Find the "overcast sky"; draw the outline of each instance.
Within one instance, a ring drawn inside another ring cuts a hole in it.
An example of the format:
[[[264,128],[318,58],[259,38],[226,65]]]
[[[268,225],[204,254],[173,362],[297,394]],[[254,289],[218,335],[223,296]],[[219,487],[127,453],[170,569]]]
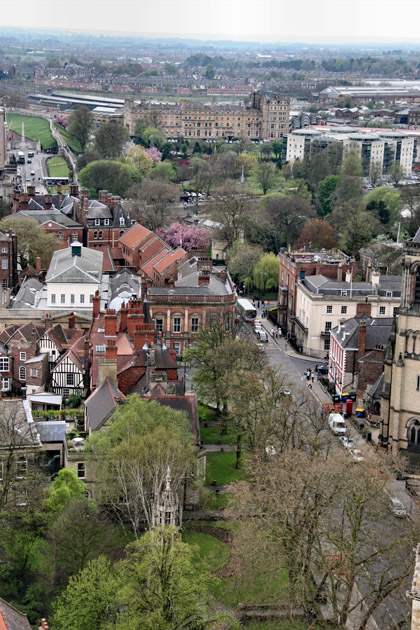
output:
[[[198,36],[209,38],[225,38],[268,41],[320,41],[325,38],[340,42],[342,38],[385,39],[399,40],[414,39],[420,43],[419,25],[420,11],[420,0],[0,0],[0,25],[7,26],[62,28],[97,31],[126,32],[148,35],[157,34],[161,35]]]

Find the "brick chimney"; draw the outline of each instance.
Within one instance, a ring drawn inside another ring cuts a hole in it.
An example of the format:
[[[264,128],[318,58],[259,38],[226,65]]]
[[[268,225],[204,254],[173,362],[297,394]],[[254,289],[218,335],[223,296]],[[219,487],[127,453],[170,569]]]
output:
[[[56,184],[56,189],[60,203],[62,200],[62,185],[60,184]]]
[[[52,207],[52,195],[49,193],[48,193],[44,195],[44,206],[45,210],[50,210]]]
[[[87,199],[87,201],[90,197],[90,192],[88,188],[84,188],[84,187],[80,189],[80,197],[83,199]]]
[[[70,196],[72,196],[78,198],[79,196],[79,188],[77,184],[71,184],[70,187]]]
[[[21,193],[20,198],[19,209],[22,210],[28,210],[28,203],[29,197],[27,193]]]
[[[114,345],[107,345],[106,348],[105,359],[102,358],[98,360],[98,374],[96,386],[98,388],[104,381],[107,377],[118,388],[117,367],[117,347]]]
[[[30,198],[34,199],[35,197],[35,186],[33,185],[29,185],[31,186],[27,186],[27,192]]]
[[[131,335],[133,335],[135,330],[138,325],[144,324],[144,318],[142,304],[140,300],[130,300],[128,309],[127,322],[127,332]]]
[[[371,316],[371,303],[367,301],[367,298],[365,301],[361,301],[356,304],[356,317],[358,317],[364,314],[369,317]]]
[[[153,341],[153,325],[149,324],[145,324],[141,325],[139,323],[133,333],[134,345],[134,349],[142,349],[145,344],[147,339],[149,343]]]
[[[75,315],[74,313],[70,313],[68,323],[68,328],[70,329],[74,329],[75,327]]]
[[[117,316],[115,310],[111,309],[108,309],[105,316],[105,337],[116,337],[117,331]]]
[[[119,314],[119,332],[123,332],[127,330],[127,323],[128,307],[125,302],[123,302],[120,309]]]
[[[121,199],[121,197],[119,196],[112,196],[111,199],[111,209],[114,209],[119,203]]]
[[[107,191],[107,195],[106,202],[103,202],[109,207],[107,208],[111,208],[112,193],[108,192]]]
[[[41,272],[41,257],[37,256],[36,259],[36,272],[38,276]]]
[[[12,212],[15,213],[19,211],[19,206],[20,194],[19,189],[16,189],[15,187],[13,194]]]
[[[212,268],[212,263],[210,259],[206,258],[199,258],[197,262],[198,278],[198,284],[199,286],[203,284],[208,284],[210,280],[210,276]]]
[[[100,203],[104,203],[105,205],[107,198],[107,191],[105,190],[100,190],[98,194],[98,199]]]
[[[97,289],[93,298],[93,311],[92,316],[94,319],[98,318],[100,310],[100,297],[99,292]]]
[[[367,321],[363,320],[359,323],[358,346],[358,357],[359,359],[363,357],[365,355],[366,351],[366,322]]]

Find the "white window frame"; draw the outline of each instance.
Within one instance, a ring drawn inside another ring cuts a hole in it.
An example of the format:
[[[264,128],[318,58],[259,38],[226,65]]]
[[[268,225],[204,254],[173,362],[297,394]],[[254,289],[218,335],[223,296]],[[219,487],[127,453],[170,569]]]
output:
[[[95,219],[95,226],[100,226],[100,219]]]
[[[8,377],[1,379],[1,387],[2,391],[9,391],[10,389],[10,381],[9,377]]]
[[[28,468],[28,463],[27,458],[21,457],[16,461],[16,479],[22,479],[27,476]]]
[[[7,270],[8,268],[8,259],[4,258],[2,260],[2,270]]]
[[[35,368],[31,368],[31,378],[36,378],[37,376],[37,369]]]
[[[192,318],[191,316],[190,331],[193,333],[195,333],[199,331],[200,319],[198,316],[193,316]]]
[[[56,294],[51,294],[51,304],[56,304]]]
[[[105,226],[109,226],[109,219],[105,219],[104,222],[104,224]]]
[[[86,475],[85,462],[78,462],[77,467],[77,475],[78,479],[85,479],[86,477]]]
[[[84,304],[85,302],[85,296],[84,294],[80,294],[80,304]]]
[[[70,372],[66,373],[66,385],[69,387],[74,387],[75,383],[75,376],[74,372]]]
[[[26,352],[20,352],[20,361],[26,361]]]
[[[172,332],[176,334],[178,334],[182,332],[182,318],[179,316],[174,316],[172,320]],[[176,320],[178,322],[179,320],[179,330],[175,330],[178,326],[175,325]]]
[[[10,368],[10,362],[9,357],[0,357],[0,372],[8,372]]]
[[[26,382],[26,367],[24,366],[20,366],[19,369],[19,380],[22,382]]]

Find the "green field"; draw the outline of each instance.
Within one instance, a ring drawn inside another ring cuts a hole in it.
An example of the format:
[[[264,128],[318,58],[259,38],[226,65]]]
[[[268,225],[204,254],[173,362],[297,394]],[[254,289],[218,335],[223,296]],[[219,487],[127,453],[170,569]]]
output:
[[[226,544],[210,534],[190,530],[183,532],[182,537],[184,542],[193,545],[197,546],[197,552],[193,557],[193,564],[201,569],[213,572],[218,570],[225,566],[229,558],[229,549]]]
[[[55,156],[47,160],[49,161],[47,162],[48,166],[49,177],[69,177],[69,170],[66,162],[64,158],[59,156]]]
[[[240,480],[244,478],[244,472],[243,468],[239,469],[235,469],[236,459],[236,452],[217,452],[215,453],[208,453],[206,457],[206,484],[211,485],[215,480],[217,485],[226,485],[232,482]],[[245,453],[242,456],[242,465],[244,459]]]
[[[24,122],[24,129],[25,137],[31,140],[40,140],[43,150],[48,150],[57,148],[56,140],[53,138],[48,121],[42,118],[34,116],[26,116],[18,114],[6,114],[8,128],[21,136],[22,130],[22,122]]]
[[[81,153],[82,151],[79,141],[60,125],[54,123],[55,128],[57,129],[71,150],[76,153]]]

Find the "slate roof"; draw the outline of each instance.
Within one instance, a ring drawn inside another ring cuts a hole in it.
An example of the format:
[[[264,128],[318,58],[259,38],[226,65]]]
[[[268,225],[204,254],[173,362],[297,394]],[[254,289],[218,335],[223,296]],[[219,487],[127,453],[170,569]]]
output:
[[[87,216],[88,219],[111,219],[112,217],[111,212],[107,206],[95,200],[90,203],[88,207],[88,211]]]
[[[132,225],[131,220],[121,204],[120,202],[113,210],[112,213],[113,216],[111,225],[114,227],[121,227],[127,228]],[[124,218],[124,225],[121,225],[120,218]]]
[[[402,280],[401,276],[391,275],[380,275],[378,287],[371,282],[355,282],[337,281],[329,279],[322,275],[314,275],[312,276],[306,276],[302,281],[304,286],[313,293],[323,295],[340,296],[342,291],[347,291],[347,297],[353,297],[371,295],[386,295],[386,291],[392,291],[394,297],[399,297],[401,294],[401,284]]]
[[[1,598],[0,599],[0,630],[31,630],[31,626],[26,616]]]
[[[99,388],[95,389],[94,391],[85,402],[86,414],[91,431],[95,431],[99,429],[116,408],[118,401],[125,398],[124,394],[107,377]]]
[[[123,268],[110,278],[109,289],[109,295],[111,300],[118,296],[123,292],[129,292],[134,297],[141,297],[141,278],[126,268]]]
[[[333,329],[331,333],[343,349],[357,351],[359,346],[358,343],[360,323],[366,323],[366,332],[365,351],[373,350],[378,346],[384,346],[388,341],[393,324],[394,318],[372,318],[365,315],[347,320]]]
[[[29,278],[25,280],[18,292],[13,303],[13,308],[28,308],[28,306],[35,306],[37,293],[42,289],[44,285],[35,278]]]
[[[72,247],[54,251],[54,253],[46,277],[46,282],[57,282],[96,283],[100,283],[102,276],[103,258],[104,256],[102,252],[84,247],[81,247],[81,256],[76,255],[72,256]]]
[[[372,398],[373,399],[379,399],[381,396],[383,386],[384,378],[384,372],[382,372],[382,373],[378,378],[373,385],[372,385],[366,390],[366,394]]]
[[[33,209],[28,210],[20,210],[14,215],[18,218],[30,218],[36,220],[39,225],[44,225],[50,222],[55,223],[67,229],[76,228],[82,228],[83,226],[75,221],[65,214],[58,210],[54,209],[47,210],[41,209]]]

